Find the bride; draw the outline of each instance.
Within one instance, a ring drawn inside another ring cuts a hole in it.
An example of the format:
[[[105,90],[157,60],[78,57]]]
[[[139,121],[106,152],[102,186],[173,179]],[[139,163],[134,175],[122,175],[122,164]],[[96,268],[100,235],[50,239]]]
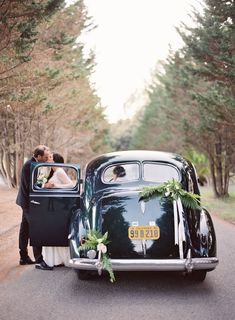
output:
[[[48,266],[52,267],[57,266],[59,266],[63,265],[68,266],[69,258],[69,247],[43,247],[42,252],[44,260]],[[73,182],[72,181],[61,167],[52,167],[48,182],[44,185],[44,188],[70,188],[74,186]],[[57,153],[53,153],[53,160],[50,162],[59,163],[64,163],[64,159],[61,155]]]
[[[73,187],[73,183],[72,181],[67,175],[63,169],[64,168],[58,167],[52,167],[52,172],[50,173],[48,182],[44,185],[44,188],[69,188]],[[64,159],[61,155],[57,153],[53,153],[52,155],[52,159],[54,159],[50,162],[59,163],[64,163]]]

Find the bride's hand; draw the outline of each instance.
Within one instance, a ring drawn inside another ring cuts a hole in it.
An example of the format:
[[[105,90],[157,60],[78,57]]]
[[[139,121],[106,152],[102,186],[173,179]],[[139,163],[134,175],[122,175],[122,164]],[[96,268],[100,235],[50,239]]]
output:
[[[48,182],[43,186],[46,188],[53,188],[54,187],[54,183],[52,182]]]

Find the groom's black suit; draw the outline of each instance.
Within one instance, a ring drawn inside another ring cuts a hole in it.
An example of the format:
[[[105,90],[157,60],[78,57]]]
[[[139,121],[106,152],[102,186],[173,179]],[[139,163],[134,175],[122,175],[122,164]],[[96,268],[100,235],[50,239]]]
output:
[[[20,206],[21,206],[23,212],[22,213],[22,221],[20,226],[19,239],[19,246],[21,259],[25,260],[28,256],[28,251],[27,249],[29,237],[29,207],[30,179],[30,170],[31,164],[32,162],[36,162],[36,160],[33,156],[31,159],[26,162],[23,166],[21,176],[21,180],[18,194],[16,200],[16,204]],[[43,260],[42,255],[42,247],[33,247],[33,251],[36,262],[39,263]]]

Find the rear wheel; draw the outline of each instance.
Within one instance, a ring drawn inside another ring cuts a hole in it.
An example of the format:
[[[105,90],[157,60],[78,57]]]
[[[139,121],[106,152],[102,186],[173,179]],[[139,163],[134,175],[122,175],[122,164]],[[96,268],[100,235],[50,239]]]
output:
[[[190,277],[193,281],[202,282],[204,281],[206,277],[207,271],[201,270],[194,270],[196,271],[192,271],[192,274],[191,272]]]
[[[91,273],[89,271],[85,270],[75,270],[77,274],[78,279],[81,280],[89,280],[91,276]]]

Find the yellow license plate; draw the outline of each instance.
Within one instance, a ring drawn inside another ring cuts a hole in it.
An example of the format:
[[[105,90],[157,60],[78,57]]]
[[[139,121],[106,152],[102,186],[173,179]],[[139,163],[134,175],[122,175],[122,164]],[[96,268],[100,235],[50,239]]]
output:
[[[128,228],[128,235],[129,239],[134,240],[155,240],[159,239],[160,235],[160,228],[157,226],[132,226]]]

